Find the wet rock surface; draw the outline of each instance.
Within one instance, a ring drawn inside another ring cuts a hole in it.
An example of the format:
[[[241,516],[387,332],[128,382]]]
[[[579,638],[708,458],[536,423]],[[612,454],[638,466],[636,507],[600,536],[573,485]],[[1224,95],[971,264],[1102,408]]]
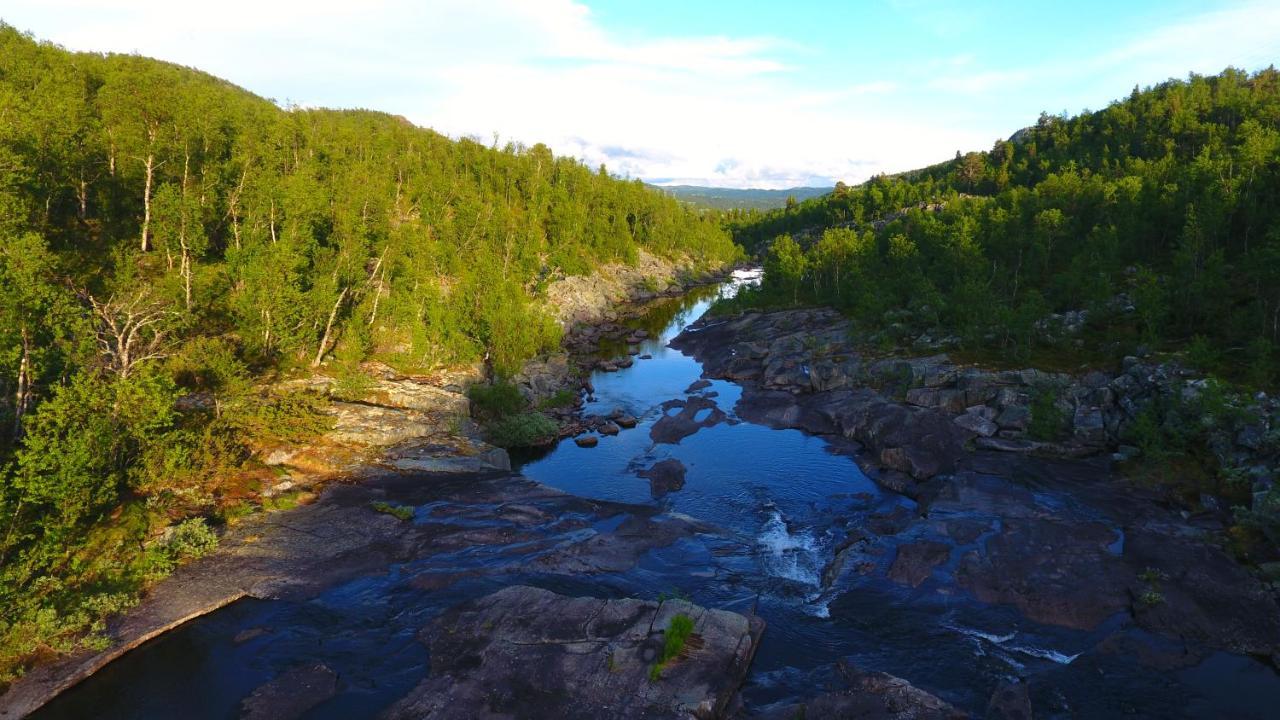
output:
[[[706,377],[732,379],[745,386],[734,412],[745,420],[858,442],[858,464],[883,487],[919,502],[907,523],[868,519],[839,546],[823,574],[823,586],[831,586],[851,565],[872,562],[891,580],[914,588],[933,578],[949,592],[962,592],[983,603],[1011,607],[1035,623],[1091,631],[1120,617],[1122,627],[1142,629],[1197,646],[1275,658],[1280,647],[1280,610],[1275,593],[1209,540],[1222,525],[1194,525],[1158,497],[1115,476],[1110,467],[1108,414],[1134,378],[1138,362],[1130,363],[1119,380],[1097,372],[1079,379],[1030,370],[991,372],[956,366],[944,355],[923,358],[867,360],[851,347],[845,319],[828,310],[798,310],[700,319],[671,343],[702,361]],[[1027,437],[1030,395],[1043,387],[1060,387],[1072,399],[1062,407],[1071,427],[1068,439],[1043,443]],[[848,562],[855,551],[888,545],[891,561]]]
[[[275,679],[255,690],[242,704],[241,720],[292,720],[303,716],[307,711],[329,699],[336,693],[338,681],[337,674],[324,665],[310,665],[287,670]]]
[[[722,718],[746,674],[764,628],[759,618],[703,608],[680,600],[655,601],[569,597],[533,587],[514,586],[463,605],[444,614],[421,633],[432,655],[430,676],[384,715],[390,720],[429,718]],[[650,671],[660,654],[666,628],[678,613],[694,620],[693,633],[680,656],[665,666],[659,679],[651,680]]]
[[[638,472],[637,475],[650,481],[651,493],[654,498],[659,498],[670,492],[679,490],[684,486],[686,473],[686,469],[682,462],[676,459],[666,459],[656,463],[651,467]]]
[[[944,543],[933,541],[922,541],[898,546],[897,554],[888,574],[895,581],[915,587],[920,585],[932,572],[934,568],[947,560],[952,548]]]
[[[538,461],[515,457],[529,475],[602,501],[576,497],[504,472],[373,472],[362,485],[334,487],[272,528],[250,523],[234,531],[221,559],[208,559],[200,598],[161,585],[154,600],[172,609],[171,620],[242,596],[283,599],[239,603],[166,636],[181,644],[223,627],[180,657],[179,685],[204,673],[197,657],[245,664],[210,677],[221,682],[252,672],[251,681],[219,691],[207,717],[232,717],[255,691],[291,686],[289,670],[324,665],[338,676],[336,696],[306,712],[307,717],[373,716],[386,710],[449,718],[453,703],[479,717],[611,717],[616,706],[631,712],[667,681],[597,697],[600,706],[573,705],[573,696],[621,682],[595,650],[623,632],[599,628],[558,605],[634,596],[664,608],[663,597],[693,597],[699,606],[767,617],[771,625],[739,698],[724,706],[737,717],[952,717],[959,712],[996,717],[1230,716],[1262,718],[1280,699],[1273,671],[1255,660],[1275,653],[1277,608],[1272,590],[1207,540],[1222,530],[1211,513],[1185,517],[1151,493],[1113,477],[1108,453],[1077,439],[1047,443],[1028,438],[1030,392],[1045,379],[1039,374],[973,375],[941,356],[903,360],[866,359],[843,346],[846,327],[836,316],[804,310],[792,323],[750,321],[742,337],[713,335],[690,353],[726,356],[724,365],[696,363],[644,340],[657,359],[624,373],[581,380],[586,398],[548,413],[569,424],[564,436],[619,429],[590,451],[565,442]],[[163,659],[151,659],[147,671],[81,705],[102,717],[163,717],[149,702],[171,676]],[[559,594],[554,606],[527,599],[508,612],[458,621],[497,590],[531,584]],[[629,320],[599,331],[582,352],[613,360],[637,348]],[[441,447],[394,449],[402,461],[438,465]],[[123,692],[151,714],[98,712]],[[408,522],[370,510],[373,499],[414,508]],[[1086,429],[1107,398],[1094,394],[1075,424]],[[1105,377],[1080,379],[1090,392],[1103,390]],[[657,642],[651,634],[639,657],[653,658]],[[734,685],[731,671],[705,687]],[[734,374],[747,378],[739,387],[717,380]]]
[[[335,585],[364,576],[383,575],[396,564],[415,563],[421,580],[437,590],[462,582],[534,567],[541,574],[579,577],[626,570],[649,551],[711,529],[690,519],[662,516],[657,508],[588,500],[575,497],[505,472],[432,475],[388,473],[365,478],[361,484],[329,486],[314,503],[291,510],[250,517],[229,532],[217,552],[182,568],[155,588],[144,603],[123,615],[108,629],[116,644],[106,653],[79,653],[59,663],[38,667],[0,699],[0,717],[22,717],[74,680],[97,669],[159,633],[243,598],[306,600]],[[263,689],[262,707],[303,701],[288,691],[305,685],[294,677]],[[404,522],[370,507],[375,500],[403,506],[429,506],[414,522]],[[481,553],[484,562],[473,566],[459,561],[459,552]]]
[[[691,397],[686,400],[670,400],[661,407],[665,414],[650,428],[650,437],[654,443],[665,444],[677,444],[683,439],[694,434],[703,429],[712,427],[726,420],[727,416],[714,401],[699,397]]]
[[[759,720],[792,720],[796,718],[829,718],[833,720],[961,720],[970,716],[937,697],[912,685],[904,679],[880,672],[865,672],[843,664],[838,669],[838,687],[799,704],[786,705],[755,716]]]

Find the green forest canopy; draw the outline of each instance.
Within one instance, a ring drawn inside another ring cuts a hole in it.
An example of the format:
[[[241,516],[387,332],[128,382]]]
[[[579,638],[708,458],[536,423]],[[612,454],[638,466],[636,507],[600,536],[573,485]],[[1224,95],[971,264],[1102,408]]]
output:
[[[957,153],[956,159],[899,176],[885,176],[774,212],[732,212],[729,225],[739,241],[767,255],[770,270],[760,301],[825,303],[844,309],[868,329],[894,328],[904,340],[920,334],[956,334],[968,348],[1000,348],[1005,354],[1024,355],[1036,343],[1034,324],[1051,312],[1088,308],[1093,328],[1116,337],[1117,352],[1131,351],[1137,342],[1174,349],[1193,344],[1215,356],[1215,368],[1266,386],[1275,383],[1280,315],[1280,73],[1270,68],[1252,74],[1230,69],[1217,76],[1172,80],[1132,94],[1102,110],[1069,117],[1042,115],[1038,123],[985,152]],[[1119,318],[1115,309],[1131,303],[1136,311]]]
[[[592,272],[606,262],[633,262],[642,251],[705,267],[734,259],[740,253],[716,218],[684,207],[676,199],[553,154],[544,145],[495,147],[448,138],[382,112],[284,108],[204,73],[137,56],[71,53],[0,24],[0,604],[0,681],[44,645],[66,649],[148,578],[172,565],[170,554],[137,551],[157,527],[193,513],[214,513],[227,491],[218,478],[245,461],[247,441],[319,428],[313,399],[254,395],[253,383],[276,370],[318,364],[331,354],[344,369],[374,355],[403,368],[423,369],[484,358],[498,373],[513,373],[527,357],[559,344],[559,329],[542,308],[542,290],[558,277]],[[197,390],[213,396],[213,403],[177,405],[178,398]]]

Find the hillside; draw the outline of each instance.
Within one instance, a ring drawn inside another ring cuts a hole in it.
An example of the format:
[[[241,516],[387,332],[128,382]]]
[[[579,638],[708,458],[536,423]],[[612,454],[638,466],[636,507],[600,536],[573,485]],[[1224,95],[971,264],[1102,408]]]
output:
[[[371,357],[409,373],[483,361],[497,375],[513,374],[532,355],[559,346],[561,329],[546,308],[545,288],[555,280],[651,255],[690,269],[720,266],[739,252],[717,222],[638,182],[624,182],[552,153],[543,145],[496,148],[445,137],[378,111],[283,108],[207,74],[141,57],[67,52],[0,24],[0,514],[0,679],[41,649],[69,650],[109,612],[129,603],[140,584],[166,573],[184,555],[208,546],[202,519],[186,526],[181,544],[142,545],[170,523],[192,515],[216,516],[238,497],[222,478],[245,466],[253,440],[311,434],[324,426],[315,396],[261,389],[288,372],[323,366],[339,390],[358,396],[365,382],[358,365]]]
[[[829,187],[797,187],[779,190],[726,188],[682,185],[655,185],[654,187],[696,207],[720,210],[768,210],[786,207],[789,200],[797,202],[822,196],[831,192]]]
[[[1134,93],[1102,110],[1070,118],[1042,115],[1036,124],[984,152],[972,152],[915,172],[878,179],[782,210],[739,214],[729,224],[737,239],[771,258],[766,291],[777,300],[820,302],[840,307],[869,329],[891,329],[897,338],[954,336],[963,347],[1024,356],[1044,345],[1034,326],[1051,313],[1085,310],[1095,337],[1090,346],[1115,359],[1142,344],[1157,349],[1193,348],[1204,367],[1265,387],[1276,382],[1280,333],[1280,176],[1280,73],[1272,67],[1252,75],[1230,69],[1217,76],[1169,81]]]

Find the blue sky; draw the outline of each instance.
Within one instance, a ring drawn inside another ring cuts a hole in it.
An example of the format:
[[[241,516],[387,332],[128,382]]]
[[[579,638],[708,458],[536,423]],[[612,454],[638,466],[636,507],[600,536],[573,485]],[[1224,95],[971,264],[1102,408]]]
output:
[[[775,2],[708,0],[308,0],[223,0],[217,3],[176,0],[6,0],[0,19],[72,49],[137,52],[205,69],[268,97],[307,106],[368,107],[395,113],[448,134],[538,143],[623,174],[661,182],[767,187],[861,181],[872,174],[909,169],[950,157],[958,150],[982,149],[1035,120],[1039,113],[1099,108],[1133,88],[1191,72],[1214,73],[1229,65],[1255,70],[1280,60],[1280,0],[1005,2],[910,0]]]

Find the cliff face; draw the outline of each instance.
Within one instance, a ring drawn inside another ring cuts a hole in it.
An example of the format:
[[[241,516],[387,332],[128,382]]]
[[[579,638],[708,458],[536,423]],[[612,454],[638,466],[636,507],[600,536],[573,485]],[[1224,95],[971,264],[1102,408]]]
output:
[[[702,267],[688,258],[670,259],[662,258],[641,250],[635,265],[611,264],[605,265],[592,275],[568,277],[551,283],[546,294],[546,309],[566,330],[579,323],[591,324],[615,319],[614,308],[621,303],[646,301],[665,294],[674,294],[717,268]]]

